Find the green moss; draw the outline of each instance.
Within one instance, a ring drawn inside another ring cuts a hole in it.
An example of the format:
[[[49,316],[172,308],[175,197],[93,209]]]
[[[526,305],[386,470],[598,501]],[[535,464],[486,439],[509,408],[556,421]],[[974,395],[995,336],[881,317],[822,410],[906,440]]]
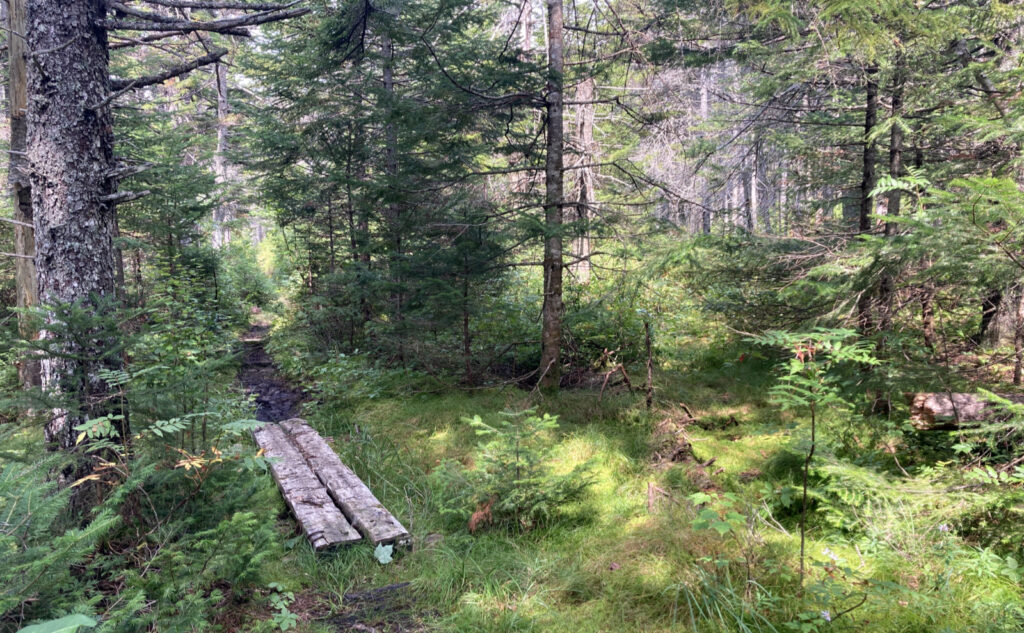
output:
[[[869,446],[852,462],[826,442],[812,480],[814,505],[808,538],[808,590],[800,597],[797,573],[799,550],[795,505],[782,503],[786,488],[798,486],[803,460],[804,417],[800,411],[780,412],[768,403],[767,390],[773,382],[769,359],[741,358],[742,348],[676,350],[671,367],[657,372],[658,405],[648,413],[641,395],[567,391],[553,398],[512,388],[391,394],[355,399],[327,392],[305,412],[313,424],[334,439],[334,447],[413,533],[414,546],[384,567],[374,560],[371,547],[360,544],[339,552],[315,555],[301,541],[267,573],[326,597],[334,612],[345,612],[344,593],[409,581],[423,626],[442,631],[523,631],[584,632],[782,630],[801,613],[840,612],[868,594],[866,602],[832,624],[834,630],[890,632],[1011,630],[1021,622],[1022,597],[1004,554],[978,549],[960,533],[937,530],[940,524],[984,512],[963,493],[946,492],[931,470],[916,478],[895,477],[886,452],[868,460]],[[528,531],[486,530],[474,534],[441,516],[445,501],[430,484],[429,474],[446,458],[473,464],[479,439],[461,418],[531,408],[560,417],[553,448],[555,473],[590,461],[595,484],[548,527]],[[692,528],[695,469],[714,458],[704,470],[713,484],[711,495],[733,494],[732,507],[748,517],[745,528],[727,535]],[[671,427],[692,446],[692,461],[666,464],[653,458],[658,432]],[[866,423],[825,412],[822,429]]]

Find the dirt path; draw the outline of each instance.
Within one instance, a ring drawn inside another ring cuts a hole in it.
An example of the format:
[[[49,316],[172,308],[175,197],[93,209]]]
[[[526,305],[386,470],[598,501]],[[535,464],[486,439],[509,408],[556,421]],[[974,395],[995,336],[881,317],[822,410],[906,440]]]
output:
[[[239,373],[239,380],[248,393],[255,394],[257,407],[256,418],[261,421],[269,422],[285,420],[298,415],[299,406],[306,396],[302,391],[289,385],[280,375],[265,347],[265,340],[270,328],[268,323],[255,323],[241,339],[244,348],[243,352],[242,367]]]
[[[345,604],[341,610],[329,607],[330,602],[325,595],[314,589],[299,595],[292,609],[303,621],[321,621],[337,632],[384,633],[418,633],[426,629],[421,619],[428,614],[416,607],[407,582],[345,594]],[[305,393],[287,383],[279,372],[265,347],[265,341],[270,329],[270,324],[257,322],[241,338],[243,349],[242,364],[238,378],[248,393],[254,394],[257,406],[256,419],[266,422],[276,422],[298,416],[301,403],[307,398]]]

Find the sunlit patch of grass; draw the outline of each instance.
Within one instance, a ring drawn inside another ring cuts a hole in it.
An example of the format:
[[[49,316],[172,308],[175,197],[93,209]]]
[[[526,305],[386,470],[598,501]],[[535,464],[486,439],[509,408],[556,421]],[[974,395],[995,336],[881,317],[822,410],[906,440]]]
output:
[[[774,377],[767,359],[740,356],[750,351],[739,345],[719,350],[695,349],[672,356],[672,370],[658,370],[655,409],[646,412],[641,394],[568,391],[552,398],[512,388],[377,398],[334,407],[330,394],[309,416],[335,439],[335,448],[414,534],[414,547],[382,567],[365,544],[334,553],[314,555],[302,541],[271,569],[289,583],[325,593],[342,609],[346,591],[408,581],[430,627],[444,631],[531,631],[581,633],[631,633],[635,631],[779,631],[803,609],[839,608],[798,597],[799,544],[796,508],[778,506],[778,491],[797,482],[804,458],[796,448],[806,433],[806,411],[779,411],[766,397]],[[870,599],[827,630],[881,632],[1012,630],[1021,619],[1021,589],[1008,576],[1006,560],[972,549],[956,534],[935,532],[935,525],[958,513],[981,512],[979,503],[954,511],[959,498],[926,481],[906,480],[901,487],[928,489],[928,495],[902,495],[885,488],[900,500],[891,507],[847,508],[857,519],[841,529],[813,510],[807,544],[810,583],[835,581],[855,598],[870,589]],[[429,475],[444,458],[473,463],[480,437],[461,419],[478,414],[486,419],[529,408],[559,416],[560,428],[551,434],[554,471],[563,474],[587,462],[593,485],[547,526],[526,531],[493,529],[472,533],[441,515],[444,500],[429,482]],[[696,463],[657,464],[652,460],[655,428],[668,417],[690,442],[695,462],[715,461],[705,469],[719,492],[735,494],[740,512],[759,515],[749,533],[724,535],[692,526],[697,509],[686,498],[697,490],[689,476]],[[842,414],[826,412],[821,423],[826,433],[850,423]],[[824,568],[833,555],[852,571],[850,577]],[[759,590],[747,593],[745,555],[752,555],[749,571]],[[841,462],[875,477],[892,475]],[[687,421],[687,409],[701,424]]]

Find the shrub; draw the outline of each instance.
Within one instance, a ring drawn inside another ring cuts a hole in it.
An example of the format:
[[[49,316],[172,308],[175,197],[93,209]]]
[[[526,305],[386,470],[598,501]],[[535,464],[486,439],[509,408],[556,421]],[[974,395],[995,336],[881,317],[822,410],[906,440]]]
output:
[[[526,529],[546,524],[557,515],[564,505],[580,498],[590,484],[589,464],[582,464],[565,474],[556,474],[551,465],[552,449],[551,436],[558,427],[557,417],[546,414],[539,417],[533,409],[517,413],[504,413],[495,424],[487,424],[478,416],[462,420],[474,428],[477,435],[483,439],[479,445],[479,456],[474,466],[468,468],[448,459],[431,477],[446,491],[449,503],[444,512],[463,521],[467,520],[470,532],[491,526]]]

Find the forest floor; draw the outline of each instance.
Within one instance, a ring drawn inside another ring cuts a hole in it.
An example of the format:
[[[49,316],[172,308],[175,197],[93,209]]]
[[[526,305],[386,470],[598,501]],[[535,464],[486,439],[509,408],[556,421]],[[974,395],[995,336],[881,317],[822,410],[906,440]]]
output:
[[[408,582],[400,582],[361,591],[349,592],[343,594],[344,609],[332,608],[330,598],[313,587],[299,594],[288,609],[302,622],[319,622],[321,626],[329,630],[371,633],[414,633],[423,629],[420,624],[422,611],[411,597]],[[291,384],[283,377],[266,348],[267,337],[271,327],[269,322],[258,318],[241,338],[243,348],[238,379],[245,391],[253,397],[256,407],[256,419],[263,422],[277,422],[298,416],[301,403],[308,397],[302,389]],[[245,630],[244,619],[240,620],[238,630]]]
[[[281,555],[266,566],[263,577],[289,589],[300,633],[343,631],[406,633],[414,631],[620,633],[643,631],[787,631],[826,631],[1016,631],[1024,619],[1024,602],[1015,562],[985,529],[1007,524],[982,488],[945,469],[951,455],[924,458],[929,439],[907,436],[889,447],[864,445],[856,459],[837,457],[833,450],[842,442],[874,441],[867,427],[845,415],[826,413],[819,425],[831,440],[821,446],[813,481],[814,506],[807,537],[809,592],[799,600],[799,537],[797,504],[806,422],[799,412],[783,412],[771,404],[768,391],[775,378],[768,360],[747,360],[737,348],[691,349],[686,363],[668,363],[657,372],[655,409],[645,409],[643,394],[576,389],[550,397],[512,387],[434,391],[409,388],[403,375],[373,368],[350,356],[310,368],[306,351],[271,334],[272,361],[263,345],[265,323],[251,329],[241,381],[256,394],[262,420],[299,414],[313,425],[410,531],[414,545],[382,566],[365,543],[328,553],[313,553],[280,502]],[[465,418],[495,419],[503,411],[532,408],[560,417],[552,461],[561,473],[586,463],[593,483],[584,499],[568,505],[554,522],[539,529],[469,531],[454,515],[434,476],[446,458],[469,466],[478,458],[480,439]],[[731,524],[722,532],[698,524],[703,507]],[[895,450],[906,467],[917,459],[918,472],[900,475]],[[287,383],[306,385],[308,397]]]

